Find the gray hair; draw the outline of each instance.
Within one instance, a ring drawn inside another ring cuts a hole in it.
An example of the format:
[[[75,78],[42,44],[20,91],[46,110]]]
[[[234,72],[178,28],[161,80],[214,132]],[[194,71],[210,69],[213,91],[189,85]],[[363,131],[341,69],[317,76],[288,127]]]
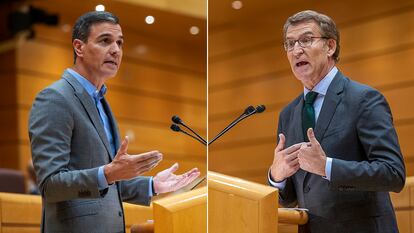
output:
[[[313,21],[318,24],[321,31],[321,36],[326,37],[330,39],[334,39],[336,42],[336,49],[332,57],[337,63],[339,60],[340,46],[339,44],[340,40],[340,36],[335,24],[333,20],[329,17],[323,14],[310,10],[305,10],[307,11],[302,11],[295,14],[288,18],[284,25],[283,30],[283,38],[285,39],[288,28],[293,25],[297,25],[301,23],[309,21]]]

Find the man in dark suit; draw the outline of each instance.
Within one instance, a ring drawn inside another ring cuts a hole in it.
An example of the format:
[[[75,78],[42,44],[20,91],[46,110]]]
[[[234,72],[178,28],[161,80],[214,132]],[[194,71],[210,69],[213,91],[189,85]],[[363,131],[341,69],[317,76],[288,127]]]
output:
[[[153,195],[177,190],[194,180],[200,174],[196,168],[181,175],[175,175],[178,163],[152,177],[138,176],[158,165],[163,155],[157,151],[134,155],[127,154],[128,142],[127,136],[121,143],[118,127],[108,103],[104,97],[106,90],[105,81],[116,75],[121,62],[122,54],[123,35],[117,17],[107,12],[90,12],[80,17],[75,24],[72,37],[75,59],[74,66],[64,71],[61,79],[39,93],[32,107],[29,124],[29,134],[31,142],[33,161],[42,198],[42,232],[100,232],[125,232],[124,215],[122,201],[145,205],[149,205]]]
[[[284,45],[293,73],[303,84],[305,90],[280,113],[278,129],[279,141],[274,153],[274,160],[268,175],[269,183],[273,186],[279,188],[279,201],[281,205],[288,207],[298,206],[309,210],[309,221],[306,227],[301,228],[301,232],[324,233],[352,233],[399,232],[394,212],[388,191],[400,192],[405,182],[405,168],[389,106],[384,97],[375,89],[353,81],[343,75],[335,66],[339,58],[339,34],[334,23],[328,16],[312,11],[304,11],[291,16],[284,25]]]

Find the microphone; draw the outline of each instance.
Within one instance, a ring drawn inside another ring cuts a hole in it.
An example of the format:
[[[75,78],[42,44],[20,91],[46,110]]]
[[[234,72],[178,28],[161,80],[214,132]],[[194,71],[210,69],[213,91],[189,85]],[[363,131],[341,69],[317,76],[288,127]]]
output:
[[[259,105],[255,108],[252,106],[248,106],[242,114],[232,122],[218,134],[209,142],[208,141],[208,146],[220,137],[237,124],[241,121],[250,116],[256,113],[262,113],[266,109],[264,105]]]
[[[265,111],[265,109],[266,109],[264,105],[258,105],[255,110],[256,110],[257,113],[263,113],[261,112]]]
[[[179,116],[175,115],[171,118],[174,123],[178,124],[183,126],[189,130],[201,140],[205,145],[207,142],[207,141],[193,130],[185,124],[184,123]]]
[[[170,127],[173,131],[177,132],[181,132],[193,138],[198,141],[204,145],[206,145],[206,142],[201,140],[198,138],[194,136],[183,130],[176,124],[172,124]]]

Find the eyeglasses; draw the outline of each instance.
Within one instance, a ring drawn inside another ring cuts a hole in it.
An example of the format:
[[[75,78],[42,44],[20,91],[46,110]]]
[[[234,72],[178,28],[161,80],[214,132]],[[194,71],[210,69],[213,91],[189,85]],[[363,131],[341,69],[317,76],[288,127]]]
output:
[[[316,39],[330,39],[327,37],[302,37],[296,40],[291,40],[289,39],[284,42],[284,44],[283,44],[286,51],[292,51],[294,48],[297,41],[299,45],[302,48],[306,48],[311,46],[315,38]]]

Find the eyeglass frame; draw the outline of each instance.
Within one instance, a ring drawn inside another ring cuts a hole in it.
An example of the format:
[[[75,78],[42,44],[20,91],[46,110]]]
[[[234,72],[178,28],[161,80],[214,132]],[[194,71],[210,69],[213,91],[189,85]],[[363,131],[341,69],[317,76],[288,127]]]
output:
[[[329,37],[325,37],[321,36],[320,37],[314,36],[303,36],[298,39],[290,41],[294,41],[294,43],[290,50],[288,47],[287,49],[286,43],[287,39],[283,44],[283,46],[286,52],[290,52],[294,50],[296,43],[298,43],[301,48],[307,48],[311,46],[312,46],[314,39],[330,39]],[[306,38],[307,40],[308,38],[311,39],[309,45],[303,45],[303,43],[299,41]]]

